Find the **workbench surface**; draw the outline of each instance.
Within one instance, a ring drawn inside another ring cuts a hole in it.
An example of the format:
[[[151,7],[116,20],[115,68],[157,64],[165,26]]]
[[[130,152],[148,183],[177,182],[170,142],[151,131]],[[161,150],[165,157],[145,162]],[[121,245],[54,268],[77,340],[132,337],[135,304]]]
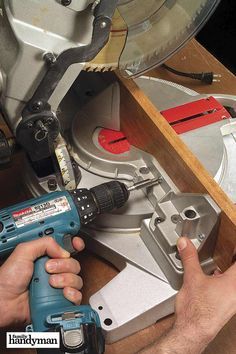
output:
[[[181,51],[168,61],[168,64],[178,70],[189,72],[211,71],[222,75],[220,82],[212,85],[205,85],[187,78],[183,78],[170,73],[161,68],[152,70],[150,74],[159,78],[175,82],[183,85],[201,93],[220,93],[236,95],[236,77],[231,73],[199,44],[195,40],[191,40]],[[82,276],[84,281],[83,294],[83,302],[87,303],[90,296],[103,286],[117,274],[117,271],[109,264],[95,256],[86,252],[78,256],[82,266]],[[106,347],[106,354],[133,354],[154,341],[172,326],[174,317],[169,316],[146,329],[125,339]],[[0,190],[1,196],[0,207],[2,207],[21,201],[25,198],[20,178],[16,179],[19,175],[20,165],[20,161],[15,161],[11,169],[1,171],[0,176]],[[236,316],[218,335],[205,352],[205,354],[231,354],[236,353],[236,338],[235,334],[236,322]],[[0,340],[0,353],[25,354],[34,354],[35,350],[4,350],[5,334],[2,332]]]

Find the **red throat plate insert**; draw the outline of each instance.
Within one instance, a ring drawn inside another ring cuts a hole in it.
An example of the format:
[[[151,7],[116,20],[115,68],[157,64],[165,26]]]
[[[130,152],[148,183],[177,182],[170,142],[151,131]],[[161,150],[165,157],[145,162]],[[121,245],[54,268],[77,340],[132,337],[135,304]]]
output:
[[[117,131],[104,128],[100,130],[98,137],[98,141],[101,147],[105,150],[113,154],[121,154],[130,151],[130,144],[125,136],[121,131]]]

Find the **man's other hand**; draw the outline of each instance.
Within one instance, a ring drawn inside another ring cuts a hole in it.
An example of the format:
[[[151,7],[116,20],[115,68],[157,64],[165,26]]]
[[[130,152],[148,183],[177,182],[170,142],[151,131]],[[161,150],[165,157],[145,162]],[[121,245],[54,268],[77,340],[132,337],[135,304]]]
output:
[[[204,274],[200,266],[196,249],[190,240],[186,237],[181,237],[178,241],[177,245],[184,269],[184,280],[183,285],[176,298],[176,319],[174,327],[193,340],[195,338],[202,342],[208,344],[231,318],[236,312],[236,264],[233,264],[224,274],[217,270],[213,275],[209,276]]]

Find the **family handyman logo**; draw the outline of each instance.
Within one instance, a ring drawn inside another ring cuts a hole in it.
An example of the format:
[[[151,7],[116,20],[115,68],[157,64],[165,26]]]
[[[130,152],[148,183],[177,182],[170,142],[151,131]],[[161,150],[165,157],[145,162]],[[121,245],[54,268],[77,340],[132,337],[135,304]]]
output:
[[[7,332],[6,336],[6,347],[9,348],[59,348],[60,346],[60,333],[58,332],[34,332],[30,333],[24,332]]]

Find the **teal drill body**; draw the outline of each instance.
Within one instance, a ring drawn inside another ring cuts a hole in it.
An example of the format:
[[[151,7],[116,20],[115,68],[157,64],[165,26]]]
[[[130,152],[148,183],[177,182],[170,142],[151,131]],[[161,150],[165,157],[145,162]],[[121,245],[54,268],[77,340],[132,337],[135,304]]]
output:
[[[6,256],[13,251],[18,244],[37,239],[46,236],[53,237],[59,245],[71,252],[73,251],[72,238],[79,233],[80,228],[95,219],[97,215],[121,207],[128,199],[129,193],[125,185],[117,181],[112,181],[89,189],[78,189],[71,192],[65,191],[55,192],[11,206],[0,211],[0,257]],[[61,289],[55,289],[48,284],[49,276],[44,267],[49,257],[43,256],[35,262],[34,272],[30,286],[30,307],[32,324],[26,330],[41,332],[48,331],[59,331],[61,335],[61,347],[66,353],[74,352],[78,353],[99,354],[104,352],[104,340],[102,335],[101,326],[98,314],[89,306],[75,306],[70,301],[66,300]],[[68,332],[78,333],[78,342],[71,347]]]
[[[12,252],[19,243],[30,241],[47,235],[52,237],[64,248],[64,236],[69,235],[73,236],[78,234],[80,227],[80,218],[72,198],[69,192],[64,191],[62,192],[56,192],[23,202],[1,210],[0,213],[0,256],[5,256]]]

